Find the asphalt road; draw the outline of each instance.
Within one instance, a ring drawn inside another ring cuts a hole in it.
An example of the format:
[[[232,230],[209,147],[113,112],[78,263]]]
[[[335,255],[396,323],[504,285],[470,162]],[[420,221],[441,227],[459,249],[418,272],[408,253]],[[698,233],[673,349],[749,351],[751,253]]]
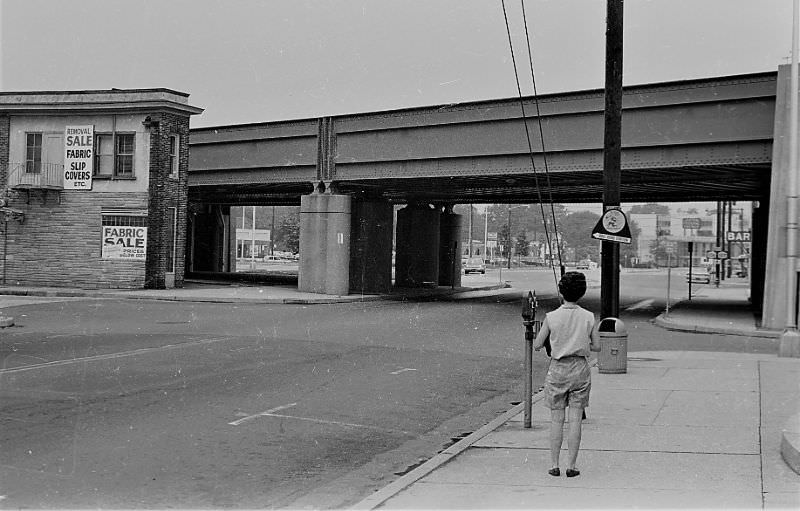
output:
[[[524,349],[518,294],[511,293],[498,300],[387,302],[321,305],[234,305],[122,300],[77,300],[22,305],[12,310],[18,326],[0,333],[0,507],[79,508],[220,508],[347,507],[432,456],[452,442],[482,426],[520,400]],[[630,349],[719,349],[741,351],[770,349],[746,338],[673,333],[653,327],[648,321],[664,306],[653,295],[658,274],[634,277],[635,287],[627,286],[623,318],[631,330]],[[503,276],[521,287],[538,286],[543,272],[508,272]],[[534,389],[541,385],[546,358],[537,353],[534,370]],[[541,313],[558,305],[553,294],[541,291]],[[597,311],[598,288],[587,294],[586,307]]]
[[[517,308],[495,303],[416,303],[374,302],[365,304],[245,306],[122,300],[84,300],[26,305],[13,309],[17,326],[2,332],[0,384],[0,494],[2,507],[123,507],[128,508],[287,507],[300,498],[318,507],[340,507],[357,500],[495,417],[520,398],[523,346]]]

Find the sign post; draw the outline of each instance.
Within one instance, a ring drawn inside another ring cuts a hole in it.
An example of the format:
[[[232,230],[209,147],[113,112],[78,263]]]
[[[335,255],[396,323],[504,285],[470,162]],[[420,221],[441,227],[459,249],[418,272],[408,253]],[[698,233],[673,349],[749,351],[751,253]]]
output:
[[[709,250],[706,254],[708,259],[714,260],[715,266],[715,286],[719,288],[720,278],[720,272],[721,262],[728,258],[728,253],[719,247],[715,247],[713,250]]]
[[[688,243],[689,267],[689,275],[688,282],[689,289],[688,296],[688,300],[691,301],[692,297],[692,279],[693,257],[694,241],[689,241]]]
[[[623,80],[623,0],[606,0],[605,74],[603,161],[603,190],[602,197],[604,213],[615,210],[620,212],[622,116]],[[619,265],[620,257],[619,244],[611,240],[601,238],[602,242],[601,263],[601,318],[619,317]]]

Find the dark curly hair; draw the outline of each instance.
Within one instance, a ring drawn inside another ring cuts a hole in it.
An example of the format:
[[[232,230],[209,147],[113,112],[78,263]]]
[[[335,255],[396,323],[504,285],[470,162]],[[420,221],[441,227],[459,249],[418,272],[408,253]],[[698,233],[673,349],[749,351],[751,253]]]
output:
[[[575,302],[585,295],[587,288],[586,279],[583,273],[575,271],[569,271],[564,274],[558,284],[559,291],[566,301]]]

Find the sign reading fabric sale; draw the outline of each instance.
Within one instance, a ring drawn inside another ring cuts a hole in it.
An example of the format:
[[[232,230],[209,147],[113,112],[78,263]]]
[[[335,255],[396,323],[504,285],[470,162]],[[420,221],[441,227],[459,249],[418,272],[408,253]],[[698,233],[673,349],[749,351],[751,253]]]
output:
[[[63,184],[65,190],[92,190],[93,159],[93,125],[86,126],[66,126],[64,139],[65,149]]]
[[[109,259],[134,260],[144,260],[146,257],[147,239],[147,227],[121,226],[103,226],[102,231],[102,259]]]

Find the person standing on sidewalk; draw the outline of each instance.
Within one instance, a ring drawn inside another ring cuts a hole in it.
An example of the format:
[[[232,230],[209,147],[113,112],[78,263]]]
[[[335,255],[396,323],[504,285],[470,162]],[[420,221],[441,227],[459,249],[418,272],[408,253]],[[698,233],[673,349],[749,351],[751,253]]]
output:
[[[545,396],[551,412],[550,441],[552,466],[548,474],[560,477],[559,461],[567,406],[569,410],[568,447],[569,455],[566,476],[571,477],[579,475],[576,464],[581,438],[582,419],[584,408],[588,406],[591,383],[591,374],[587,359],[592,351],[601,351],[594,314],[578,305],[577,301],[584,296],[587,288],[585,274],[571,270],[563,275],[558,285],[563,302],[559,308],[547,314],[533,346],[538,352],[549,341],[551,348],[551,360],[545,380]]]

